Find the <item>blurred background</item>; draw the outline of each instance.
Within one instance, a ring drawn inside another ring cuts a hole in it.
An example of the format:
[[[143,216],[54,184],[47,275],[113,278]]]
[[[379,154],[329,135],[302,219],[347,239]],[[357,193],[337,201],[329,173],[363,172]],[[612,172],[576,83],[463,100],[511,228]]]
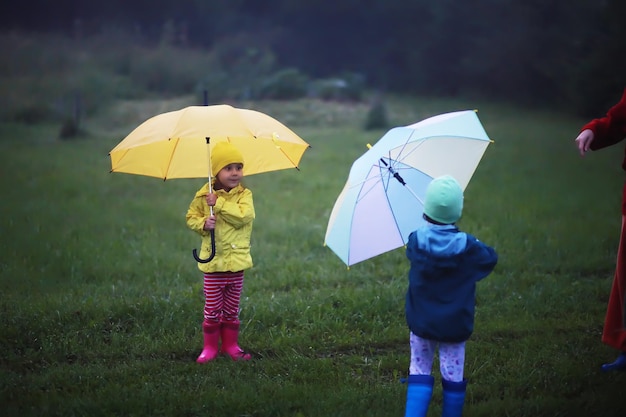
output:
[[[198,100],[220,102],[232,99],[289,99],[312,96],[359,101],[362,90],[440,97],[469,96],[512,102],[518,105],[556,109],[580,117],[598,116],[618,100],[626,82],[626,2],[619,0],[388,0],[384,1],[356,0],[241,0],[219,1],[189,0],[107,0],[25,0],[0,4],[0,91],[7,102],[0,114],[2,121],[39,121],[57,113],[91,112],[114,99],[198,93]]]

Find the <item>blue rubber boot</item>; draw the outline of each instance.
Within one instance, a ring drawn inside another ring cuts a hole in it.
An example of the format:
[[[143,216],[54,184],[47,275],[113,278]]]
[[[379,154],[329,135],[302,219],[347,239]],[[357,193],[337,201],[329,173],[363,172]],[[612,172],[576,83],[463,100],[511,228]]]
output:
[[[603,364],[601,368],[603,372],[607,372],[617,370],[626,370],[626,352],[622,352],[617,358],[614,362],[610,363]]]
[[[462,382],[454,382],[442,379],[443,394],[442,417],[461,417],[465,399],[467,380],[463,380]]]
[[[434,377],[430,375],[409,375],[407,381],[408,385],[405,417],[426,417],[433,391]]]

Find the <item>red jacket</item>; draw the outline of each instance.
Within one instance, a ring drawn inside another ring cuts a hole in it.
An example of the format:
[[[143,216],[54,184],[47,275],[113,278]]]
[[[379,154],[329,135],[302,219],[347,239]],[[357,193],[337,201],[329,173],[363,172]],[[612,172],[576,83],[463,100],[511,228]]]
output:
[[[626,353],[626,332],[625,327],[626,319],[625,314],[626,310],[624,289],[626,284],[626,254],[624,248],[626,244],[626,225],[622,222],[622,227],[615,274],[607,309],[602,337],[602,342]],[[626,88],[621,100],[608,111],[606,116],[589,122],[581,130],[590,129],[594,132],[594,138],[590,145],[591,150],[600,149],[617,143],[626,138]],[[626,217],[626,181],[623,186],[622,203],[622,215]],[[626,170],[626,153],[621,167]]]
[[[626,138],[626,88],[620,101],[610,109],[604,117],[592,120],[583,127],[581,131],[588,129],[594,131],[594,139],[590,145],[590,150],[596,150],[616,144]],[[621,167],[626,171],[626,148],[625,150],[625,156]]]

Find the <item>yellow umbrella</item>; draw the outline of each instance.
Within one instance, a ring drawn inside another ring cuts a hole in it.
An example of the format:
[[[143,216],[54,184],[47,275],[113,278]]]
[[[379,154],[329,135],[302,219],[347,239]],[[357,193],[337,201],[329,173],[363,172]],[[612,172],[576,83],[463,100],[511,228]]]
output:
[[[143,175],[165,179],[210,177],[210,148],[220,141],[228,141],[238,148],[244,157],[244,174],[248,175],[290,168],[297,168],[303,154],[310,145],[279,121],[263,113],[254,110],[235,108],[228,105],[213,105],[211,106],[191,106],[175,111],[160,114],[143,122],[114,148],[109,153],[112,165],[111,172],[117,172]]]
[[[167,179],[208,177],[210,187],[211,181],[210,152],[213,146],[220,141],[228,141],[239,149],[244,159],[244,175],[250,175],[265,172],[291,168],[297,168],[303,154],[310,145],[280,122],[266,114],[254,110],[235,108],[228,105],[213,105],[211,106],[191,106],[175,111],[159,114],[145,121],[134,130],[114,148],[109,153],[112,165],[111,172],[129,173]],[[212,255],[207,259],[200,259],[195,248],[193,254],[197,262],[209,262],[215,254],[214,230],[211,230],[212,242]]]

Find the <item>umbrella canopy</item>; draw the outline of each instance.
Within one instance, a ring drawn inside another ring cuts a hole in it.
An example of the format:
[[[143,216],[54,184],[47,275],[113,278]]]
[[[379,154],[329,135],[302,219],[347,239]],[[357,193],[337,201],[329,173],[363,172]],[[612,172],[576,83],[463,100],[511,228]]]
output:
[[[346,184],[338,197],[331,213],[325,237],[325,244],[345,263],[349,266],[405,245],[411,232],[418,228],[422,222],[423,200],[427,186],[433,178],[447,174],[453,176],[464,190],[469,182],[490,141],[475,111],[468,110],[438,115],[408,126],[392,128],[369,150],[353,163]]]
[[[134,130],[113,149],[109,153],[112,165],[111,172],[129,173],[167,179],[208,177],[211,191],[211,171],[210,162],[211,148],[221,141],[228,141],[240,151],[244,160],[244,174],[248,175],[290,168],[297,168],[302,155],[309,146],[306,142],[279,121],[263,113],[252,110],[235,108],[228,105],[214,105],[212,106],[191,106],[175,111],[159,114],[145,121]],[[200,259],[195,248],[192,253],[196,261],[204,263],[211,261],[215,255],[214,229],[211,233],[212,251],[208,259]],[[209,212],[213,215],[213,206]]]
[[[134,130],[113,149],[109,153],[112,165],[111,172],[117,172],[144,175],[165,179],[182,178],[196,178],[209,176],[210,160],[207,156],[211,147],[220,141],[229,141],[241,151],[244,159],[244,174],[248,175],[290,168],[297,168],[303,154],[309,145],[295,133],[277,120],[261,112],[224,105],[192,106],[175,111],[160,114],[145,121]]]

